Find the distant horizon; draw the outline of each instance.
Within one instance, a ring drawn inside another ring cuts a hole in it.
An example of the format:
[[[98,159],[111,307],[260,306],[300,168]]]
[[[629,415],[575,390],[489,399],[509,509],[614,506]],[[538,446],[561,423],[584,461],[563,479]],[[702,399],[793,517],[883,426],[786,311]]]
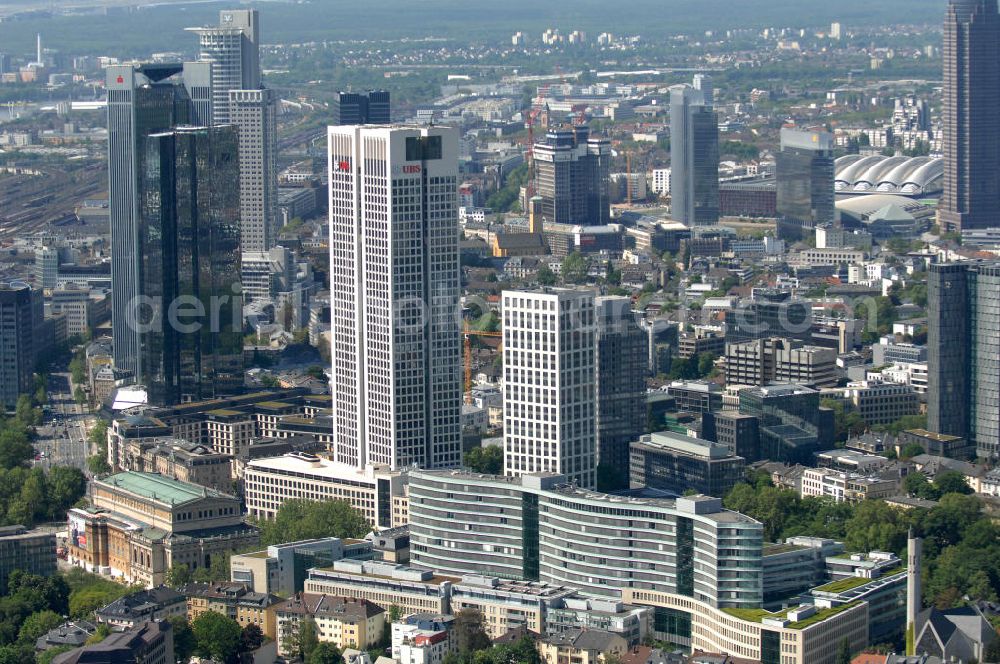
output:
[[[201,0],[160,1],[131,3],[149,8],[128,13],[120,10],[107,16],[92,14],[25,19],[0,23],[0,43],[5,53],[17,56],[34,52],[36,32],[41,32],[47,47],[67,51],[136,57],[144,46],[150,52],[175,50],[180,46],[191,48],[181,35],[182,28],[215,22],[217,12],[223,8],[253,7],[261,10],[263,44],[435,37],[468,41],[498,39],[519,30],[538,33],[547,27],[596,33],[640,34],[651,39],[673,34],[694,34],[740,28],[819,28],[836,20],[848,29],[893,24],[924,25],[942,23],[946,4],[943,0],[886,0],[876,5],[858,0],[842,0],[837,4],[788,0],[748,0],[735,7],[731,0],[622,0],[612,3],[601,0],[559,0],[542,4],[529,0],[509,0],[502,7],[492,3],[464,3],[459,0],[425,0],[418,4],[401,0],[384,0],[362,5],[335,0],[316,0],[298,5],[280,0],[252,2]],[[39,0],[5,0],[0,3],[0,14],[12,8],[40,5]],[[116,1],[108,0],[107,7],[121,6]]]

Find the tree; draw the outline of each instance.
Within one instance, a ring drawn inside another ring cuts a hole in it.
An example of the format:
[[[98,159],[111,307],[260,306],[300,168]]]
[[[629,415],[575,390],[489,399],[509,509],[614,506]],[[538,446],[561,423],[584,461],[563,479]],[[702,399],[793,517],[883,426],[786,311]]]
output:
[[[539,284],[543,286],[554,286],[558,281],[558,276],[546,265],[544,265],[538,270],[536,278]]]
[[[193,581],[193,575],[191,569],[187,564],[179,563],[175,563],[167,573],[165,581],[166,585],[176,588],[181,587]]]
[[[561,272],[564,281],[569,283],[580,284],[587,282],[589,267],[589,261],[579,252],[574,252],[565,257],[562,263]]]
[[[463,458],[463,464],[470,469],[478,473],[493,475],[500,475],[503,471],[503,451],[502,447],[495,445],[490,445],[483,447],[475,447],[465,454]]]
[[[909,459],[924,454],[925,450],[918,443],[910,443],[901,449],[900,453],[900,457],[904,459]]]
[[[337,500],[316,502],[303,499],[293,499],[283,503],[274,519],[262,521],[258,524],[261,530],[261,544],[265,546],[287,542],[328,537],[349,538],[360,538],[370,532],[371,527],[364,515],[345,501]]]
[[[924,473],[915,472],[908,475],[903,481],[902,488],[905,494],[917,498],[928,500],[937,500],[941,494],[937,487],[931,484]]]
[[[98,454],[87,457],[87,463],[88,469],[93,475],[98,476],[105,475],[111,473],[112,469],[103,455]]]
[[[490,640],[484,628],[484,619],[482,613],[474,609],[462,609],[456,614],[453,628],[459,653],[466,654],[484,650],[490,647]]]
[[[700,377],[705,377],[710,375],[715,369],[715,362],[717,357],[714,353],[708,352],[703,352],[698,357],[698,361],[697,370]]]
[[[47,478],[49,510],[48,519],[57,520],[64,518],[66,510],[74,505],[85,495],[87,481],[82,471],[75,467],[57,466],[50,470]]]
[[[65,614],[69,607],[70,587],[62,576],[44,576],[27,573],[23,570],[14,570],[9,577],[7,587],[7,594],[13,598],[27,601],[32,612],[49,610],[60,615]]]
[[[315,624],[310,616],[303,619],[299,625],[299,630],[297,636],[297,647],[298,653],[303,660],[308,660],[320,644]]]
[[[173,616],[168,619],[172,627],[173,633],[175,656],[178,661],[187,662],[194,653],[197,646],[197,642],[191,627],[185,616]]]
[[[197,644],[196,650],[201,656],[210,657],[221,662],[234,662],[239,652],[239,648],[242,631],[238,623],[234,620],[214,611],[208,611],[196,617],[191,626]]]
[[[97,627],[96,631],[85,641],[86,645],[95,645],[102,642],[112,633],[109,625],[105,623],[100,623]]]
[[[343,658],[341,653],[337,647],[331,643],[319,643],[313,650],[305,661],[305,664],[343,664]]]
[[[66,645],[62,646],[56,646],[48,649],[36,655],[36,664],[51,664],[56,656],[74,649],[72,646]]]
[[[846,637],[840,642],[836,657],[836,664],[851,664],[851,660],[852,662],[850,643]]]
[[[243,628],[240,639],[239,648],[239,653],[246,653],[254,651],[260,648],[264,641],[264,636],[260,627],[254,624],[248,624]]]
[[[27,431],[18,426],[12,426],[8,424],[0,433],[0,467],[10,469],[20,466],[35,455]]]
[[[402,617],[402,610],[397,604],[393,604],[389,607],[387,615],[387,619],[389,623],[394,623],[399,622]]]
[[[18,638],[19,641],[27,645],[34,645],[38,638],[59,626],[63,622],[63,618],[57,613],[51,610],[46,610],[34,613],[27,617],[20,627]]]
[[[938,492],[942,496],[950,493],[967,494],[975,493],[969,485],[962,474],[957,471],[946,471],[937,475],[935,479],[934,484]]]

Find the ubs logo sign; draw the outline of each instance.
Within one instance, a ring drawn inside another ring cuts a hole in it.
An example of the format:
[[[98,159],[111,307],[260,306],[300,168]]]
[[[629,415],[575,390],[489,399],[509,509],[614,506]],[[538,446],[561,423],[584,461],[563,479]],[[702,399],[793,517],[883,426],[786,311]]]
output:
[[[231,14],[226,13],[221,16],[221,22],[225,24],[229,24],[233,23],[235,17]]]
[[[420,174],[422,171],[422,166],[417,164],[405,165],[400,165],[398,164],[393,166],[392,171],[394,175],[404,174],[409,175]]]
[[[404,165],[402,168],[402,172],[405,174],[416,174],[420,173],[422,169],[420,165]]]

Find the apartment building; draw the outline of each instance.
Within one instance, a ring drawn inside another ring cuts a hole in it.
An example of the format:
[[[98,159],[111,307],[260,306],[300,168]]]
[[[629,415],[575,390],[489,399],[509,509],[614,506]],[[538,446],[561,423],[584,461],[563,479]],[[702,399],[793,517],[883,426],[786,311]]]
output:
[[[290,658],[296,655],[302,626],[307,619],[314,624],[319,642],[332,644],[340,651],[350,648],[366,650],[377,646],[381,641],[385,627],[385,609],[369,600],[310,593],[298,593],[275,608],[277,633],[276,637],[278,652],[281,656]]]

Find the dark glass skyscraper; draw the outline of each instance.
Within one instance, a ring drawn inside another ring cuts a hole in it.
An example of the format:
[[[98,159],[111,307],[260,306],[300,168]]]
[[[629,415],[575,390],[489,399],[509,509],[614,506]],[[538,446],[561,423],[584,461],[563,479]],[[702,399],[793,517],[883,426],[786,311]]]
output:
[[[630,297],[598,297],[595,304],[597,324],[597,399],[598,461],[603,471],[612,472],[622,488],[627,487],[629,470],[629,445],[646,431],[646,379],[648,372],[649,335],[639,325],[632,311]]]
[[[608,139],[590,135],[588,126],[576,126],[571,128],[549,131],[543,139],[535,144],[533,150],[536,173],[537,194],[541,199],[540,206],[542,217],[547,221],[555,223],[591,225],[603,225],[610,222],[610,205],[609,180],[611,147]]]
[[[116,369],[128,372],[135,376],[139,375],[140,334],[130,320],[140,294],[139,265],[141,260],[137,233],[141,202],[144,196],[142,187],[148,135],[179,125],[198,123],[203,119],[201,112],[210,117],[211,99],[211,63],[114,65],[106,69],[106,82],[108,109],[108,153],[114,358]]]
[[[366,124],[381,125],[390,124],[390,92],[382,90],[371,90],[363,93],[339,92],[335,95],[333,105],[334,120],[333,125],[359,125]]]
[[[41,291],[32,291],[28,286],[0,286],[0,407],[13,410],[20,395],[33,393],[33,375],[37,354],[35,344],[43,317]]]
[[[781,132],[781,146],[776,158],[777,204],[779,236],[786,239],[799,240],[811,233],[816,226],[834,222],[836,217],[834,190],[834,140],[832,135],[826,132],[813,131],[809,132],[783,128]]]
[[[995,460],[1000,459],[1000,263],[956,263],[931,265],[928,278],[928,429],[932,432],[963,437],[976,444],[978,456]]]
[[[186,127],[151,135],[148,140],[139,238],[141,289],[148,316],[142,319],[140,381],[147,386],[150,404],[169,405],[239,393],[243,385],[242,296],[240,292],[240,219],[238,142],[234,126],[206,128]]]
[[[942,117],[944,153],[944,189],[938,212],[940,224],[945,231],[991,227],[1000,224],[996,215],[1000,207],[1000,62],[1000,16],[996,0],[950,0],[945,18],[943,44],[944,76]]]
[[[671,87],[670,102],[671,132],[671,217],[689,226],[717,225],[719,218],[719,185],[718,181],[719,151],[718,118],[710,103],[706,102],[703,91],[687,85]]]

